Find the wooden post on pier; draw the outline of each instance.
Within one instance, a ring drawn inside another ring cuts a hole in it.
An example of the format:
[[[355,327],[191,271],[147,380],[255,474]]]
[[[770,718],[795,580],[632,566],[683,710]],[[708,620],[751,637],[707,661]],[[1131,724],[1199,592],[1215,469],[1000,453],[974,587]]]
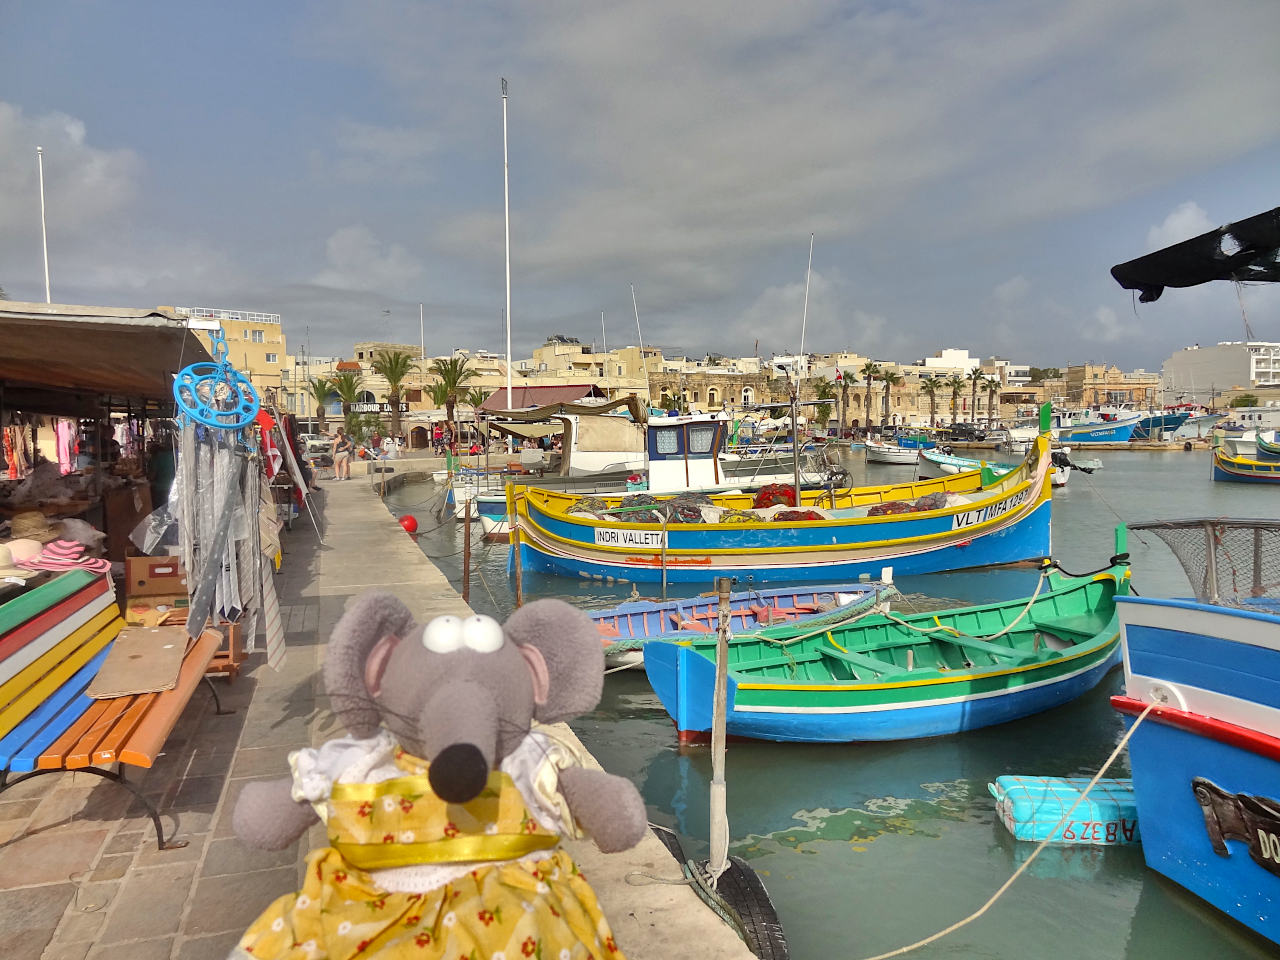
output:
[[[471,506],[472,502],[469,498],[464,505],[464,536],[462,582],[462,596],[464,603],[469,601],[469,591],[471,556]]]

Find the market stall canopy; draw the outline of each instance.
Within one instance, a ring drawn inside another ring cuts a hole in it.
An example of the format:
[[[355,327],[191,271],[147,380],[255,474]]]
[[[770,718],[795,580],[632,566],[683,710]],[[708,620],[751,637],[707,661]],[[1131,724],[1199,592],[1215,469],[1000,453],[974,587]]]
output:
[[[633,393],[603,404],[585,404],[568,402],[551,403],[528,410],[514,410],[490,409],[483,405],[480,409],[488,409],[492,413],[506,420],[529,423],[547,420],[552,417],[564,415],[597,416],[625,407],[632,420],[638,423],[646,423],[648,418],[647,410]]]
[[[562,433],[564,427],[563,423],[508,423],[492,421],[487,425],[492,432],[505,435],[509,435],[525,439],[538,439]]]
[[[513,410],[522,410],[529,407],[539,407],[554,404],[570,404],[587,397],[607,399],[607,394],[593,383],[546,386],[513,385],[511,389],[511,401],[508,406],[506,388],[502,387],[496,390],[480,405],[479,409],[491,413],[505,413],[509,407]]]
[[[170,404],[172,376],[186,365],[213,360],[184,318],[166,309],[137,309],[0,301],[0,379],[5,407],[40,412],[70,412],[65,405],[68,394],[78,395],[87,403],[105,398],[114,403],[149,401]]]
[[[1227,225],[1111,268],[1111,274],[1123,288],[1141,291],[1140,302],[1151,302],[1159,298],[1165,287],[1189,287],[1216,280],[1280,282],[1280,207]]]

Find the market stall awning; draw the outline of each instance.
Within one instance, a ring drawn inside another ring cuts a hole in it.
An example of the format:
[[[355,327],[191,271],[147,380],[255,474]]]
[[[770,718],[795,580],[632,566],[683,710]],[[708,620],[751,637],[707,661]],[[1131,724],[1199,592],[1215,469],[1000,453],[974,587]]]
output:
[[[523,439],[538,439],[562,433],[564,425],[560,422],[550,423],[507,423],[496,421],[490,421],[487,425],[489,430],[494,433],[519,437]]]
[[[1189,287],[1216,280],[1232,280],[1242,282],[1280,282],[1280,207],[1242,220],[1230,223],[1201,235],[1113,267],[1110,272],[1121,287],[1140,291],[1140,302],[1150,302],[1158,299],[1165,287]]]
[[[496,412],[565,403],[573,403],[587,397],[607,399],[607,394],[593,383],[546,386],[513,385],[511,389],[511,402],[507,403],[507,391],[505,387],[495,390],[481,405],[479,409],[489,412]]]
[[[529,410],[493,410],[489,412],[508,420],[527,423],[543,421],[558,415],[597,416],[623,408],[627,410],[633,420],[638,423],[645,423],[648,418],[647,411],[633,393],[604,404],[552,403]]]
[[[113,401],[171,401],[172,376],[184,366],[213,360],[183,317],[164,309],[137,309],[0,301],[0,379],[5,407],[38,411],[52,403],[55,394],[79,394],[86,400],[105,397]]]

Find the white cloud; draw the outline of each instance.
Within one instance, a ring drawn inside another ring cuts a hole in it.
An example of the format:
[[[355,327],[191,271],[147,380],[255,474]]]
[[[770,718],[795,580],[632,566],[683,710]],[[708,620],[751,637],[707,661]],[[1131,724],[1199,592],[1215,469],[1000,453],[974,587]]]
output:
[[[399,244],[381,244],[368,226],[354,225],[341,228],[330,235],[325,244],[327,267],[310,281],[317,285],[346,290],[359,290],[395,294],[403,291],[423,273],[422,264]]]
[[[1138,335],[1138,321],[1134,319],[1121,320],[1113,308],[1106,306],[1100,306],[1078,326],[1080,339],[1105,344],[1114,343]]]
[[[1207,214],[1199,205],[1192,201],[1186,201],[1173,210],[1162,223],[1150,228],[1147,235],[1147,244],[1150,251],[1158,250],[1202,234],[1214,229],[1219,225],[1211,222]]]
[[[343,120],[338,124],[335,136],[336,155],[330,164],[333,176],[346,182],[361,183],[378,181],[402,184],[418,184],[430,179],[433,171],[429,161],[439,148],[438,135],[424,127],[386,126]]]
[[[1008,305],[1025,299],[1030,291],[1030,283],[1024,276],[1018,275],[997,285],[994,289],[993,296],[998,303]]]

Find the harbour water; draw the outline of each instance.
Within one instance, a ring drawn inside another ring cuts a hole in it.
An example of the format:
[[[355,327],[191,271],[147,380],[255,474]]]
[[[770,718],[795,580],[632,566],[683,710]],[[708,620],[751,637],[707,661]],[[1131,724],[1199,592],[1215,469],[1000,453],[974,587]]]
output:
[[[1123,733],[1107,698],[1122,688],[1123,675],[1117,668],[1093,692],[1065,707],[1017,722],[958,736],[883,744],[817,745],[734,742],[729,747],[727,769],[731,852],[750,860],[770,889],[796,959],[867,957],[897,948],[940,930],[978,908],[1034,848],[1012,840],[996,819],[987,784],[1002,774],[1088,776],[1096,772]],[[1145,868],[1140,848],[1050,847],[985,917],[911,956],[1035,960],[1064,957],[1139,960],[1252,960],[1275,955],[1271,946]],[[1274,517],[1280,502],[1270,488],[1212,482],[1206,452],[1099,452],[1104,467],[1091,475],[1074,472],[1067,487],[1053,493],[1054,558],[1070,573],[1103,567],[1113,552],[1113,531],[1118,522],[1196,516]],[[578,734],[608,770],[631,778],[643,792],[652,820],[678,831],[690,856],[705,856],[711,762],[707,747],[678,747],[671,724],[640,671],[610,675],[599,710],[573,724]],[[898,579],[907,604],[942,597],[964,604],[1029,595],[1038,574],[1031,569],[999,569]],[[423,531],[418,542],[456,586],[460,584],[463,527],[434,517],[441,491],[428,483],[405,487],[387,499],[394,513],[414,513]],[[505,545],[475,541],[470,603],[478,611],[504,618],[514,606]],[[1134,585],[1142,596],[1186,596],[1190,591],[1180,567],[1158,538],[1129,536]],[[631,595],[632,586],[525,575],[525,597],[557,596],[586,607],[609,606]],[[855,483],[889,482],[911,478],[914,467],[865,464],[858,450],[845,459]],[[1128,775],[1124,756],[1109,776]],[[653,596],[657,585],[643,585],[639,593]],[[686,584],[685,594],[712,588]]]

